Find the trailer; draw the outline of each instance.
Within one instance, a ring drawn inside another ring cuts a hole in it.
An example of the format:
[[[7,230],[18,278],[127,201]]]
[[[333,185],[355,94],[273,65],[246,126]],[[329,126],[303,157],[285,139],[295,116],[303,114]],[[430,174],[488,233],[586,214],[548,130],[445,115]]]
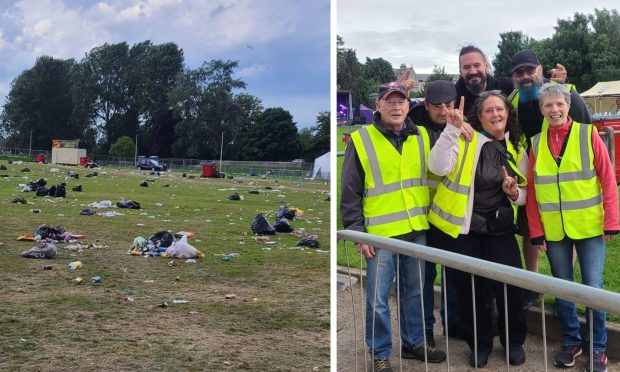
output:
[[[86,149],[78,149],[79,140],[64,140],[54,139],[52,142],[52,150],[51,163],[56,164],[77,165],[81,165],[81,159],[86,157]]]

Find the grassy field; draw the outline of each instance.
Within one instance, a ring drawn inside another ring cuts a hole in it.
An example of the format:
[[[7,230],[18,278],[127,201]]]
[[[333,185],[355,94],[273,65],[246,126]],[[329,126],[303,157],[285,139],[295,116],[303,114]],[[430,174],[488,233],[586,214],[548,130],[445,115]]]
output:
[[[323,183],[244,177],[227,179],[183,178],[180,173],[168,172],[159,176],[133,170],[105,169],[96,177],[84,177],[93,170],[62,166],[57,174],[50,171],[53,166],[28,163],[17,165],[1,161],[8,169],[0,174],[0,195],[2,230],[0,237],[0,281],[2,285],[0,307],[0,370],[51,371],[137,370],[142,371],[265,370],[275,371],[308,370],[329,371],[329,202],[325,201],[329,186]],[[188,241],[206,255],[194,264],[185,264],[184,260],[126,255],[135,236],[149,237],[159,230],[192,231],[196,235]],[[59,242],[57,259],[47,260],[23,258],[19,254],[37,244],[27,241],[15,241],[20,234],[33,233],[40,223],[60,226],[73,233],[87,235],[82,244],[94,243],[104,247],[79,252],[63,248],[67,245]],[[290,222],[295,227],[304,229],[304,236],[315,234],[322,246],[317,250],[295,246],[300,238],[282,232],[269,238],[276,244],[266,245],[253,240],[250,225],[257,212],[267,212],[272,223],[275,212],[283,204],[304,210],[303,218]],[[24,193],[18,185],[44,177],[50,186],[64,181],[69,170],[77,171],[81,178],[67,180],[67,198],[35,197],[34,192]],[[91,203],[109,199],[115,205],[122,197],[141,202],[141,210],[111,209],[123,214],[115,217],[83,216],[78,212]],[[77,259],[83,263],[82,269],[73,271],[66,266]],[[10,203],[15,197],[25,197],[30,205]],[[226,197],[236,191],[244,200],[230,201]],[[83,185],[83,193],[69,191],[78,183]],[[103,277],[98,285],[90,281],[94,274]],[[226,263],[221,256],[238,252]],[[53,264],[53,270],[41,270],[43,264]],[[78,275],[84,279],[81,285],[72,282]],[[188,300],[187,304],[172,304],[175,299]],[[141,180],[149,180],[149,187],[139,187]],[[32,169],[30,173],[19,172],[24,166]],[[32,208],[40,209],[41,213],[29,213]],[[258,190],[260,194],[248,194],[249,190]]]
[[[604,288],[610,291],[616,292],[620,292],[620,268],[617,264],[620,260],[620,236],[617,236],[608,243],[604,271]],[[349,265],[354,268],[359,268],[361,264],[365,269],[365,262],[361,260],[352,243],[348,242],[346,246],[343,241],[338,241],[337,250],[337,264],[343,266]],[[338,128],[338,151],[344,151],[345,147],[344,142],[340,141],[345,132],[350,132],[357,127],[344,126]],[[547,258],[543,253],[539,258],[540,273],[550,275],[551,273]],[[339,206],[340,194],[340,176],[343,157],[339,157],[337,162],[338,168],[336,172],[337,178],[337,187],[338,193],[337,198]],[[579,269],[579,265],[575,265],[575,274],[576,282],[581,282],[581,275]],[[620,313],[618,314],[610,314],[608,318],[616,322],[620,322]],[[337,215],[337,227],[339,230],[343,228],[339,209]],[[553,304],[553,298],[546,295],[545,299],[546,303]],[[578,305],[578,309],[583,313],[585,308]],[[517,236],[518,243],[521,245],[521,237]],[[435,282],[439,286],[439,276]]]

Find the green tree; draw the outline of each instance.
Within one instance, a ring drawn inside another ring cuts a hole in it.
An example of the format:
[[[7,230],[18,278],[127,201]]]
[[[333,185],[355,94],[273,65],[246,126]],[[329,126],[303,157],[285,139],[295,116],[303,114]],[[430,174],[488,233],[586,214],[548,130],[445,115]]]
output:
[[[363,66],[357,58],[356,51],[352,49],[344,47],[344,41],[341,36],[337,36],[337,81],[338,89],[351,91],[352,97],[352,104],[354,112],[354,116],[359,116],[359,107],[360,103],[369,106],[374,105],[369,95],[378,88],[378,83],[366,80],[364,75]]]
[[[330,151],[330,112],[320,112],[317,117],[317,125],[308,128],[304,128],[299,134],[300,141],[302,148],[303,157],[307,162],[311,162],[319,156]]]
[[[513,55],[526,48],[530,40],[530,38],[521,31],[510,31],[508,32],[500,33],[500,40],[498,44],[498,52],[493,61],[494,75],[508,77],[512,76],[511,60]]]
[[[421,89],[420,96],[420,97],[424,97],[426,93],[426,84],[436,80],[443,80],[452,81],[452,75],[449,74],[445,72],[445,66],[439,67],[435,65],[431,73],[427,78],[425,82],[425,86]]]
[[[119,157],[130,157],[135,155],[135,151],[136,147],[132,139],[127,136],[122,136],[114,143],[110,146],[109,155]]]
[[[299,157],[301,150],[301,146],[297,128],[292,116],[289,112],[281,108],[268,108],[258,115],[256,122],[247,132],[240,133],[236,139],[244,150],[241,160],[266,161],[290,161]]]
[[[395,74],[391,64],[386,60],[382,58],[371,59],[367,57],[364,65],[363,66],[363,73],[364,79],[374,81],[378,85],[396,80]]]
[[[85,137],[87,127],[71,120],[73,108],[71,93],[70,73],[75,61],[71,60],[61,60],[46,56],[37,58],[35,66],[23,72],[12,82],[0,120],[3,134],[7,139],[10,146],[28,147],[31,133],[32,133],[32,148],[49,148],[53,139],[80,139]]]

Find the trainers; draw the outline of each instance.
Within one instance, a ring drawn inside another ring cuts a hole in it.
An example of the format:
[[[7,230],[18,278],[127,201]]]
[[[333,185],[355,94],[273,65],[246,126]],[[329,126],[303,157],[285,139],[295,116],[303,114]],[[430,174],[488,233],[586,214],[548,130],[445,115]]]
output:
[[[423,361],[425,360],[425,351],[426,353],[426,359],[428,363],[438,363],[442,362],[446,359],[446,355],[444,351],[438,350],[433,346],[427,344],[427,345],[416,348],[404,346],[402,346],[402,353],[401,357],[404,359],[415,359]]]
[[[511,346],[509,349],[509,361],[510,365],[516,366],[521,365],[526,362],[526,358],[525,353],[522,346]]]
[[[374,371],[377,372],[393,372],[388,359],[375,359],[373,362]]]
[[[479,350],[477,354],[478,363],[477,366],[478,368],[482,368],[486,366],[488,362],[488,359],[490,352],[481,351]],[[475,355],[474,352],[470,352],[470,364],[473,368],[477,368],[476,367]]]
[[[436,346],[432,329],[427,329],[425,332],[426,338],[426,342],[429,346],[434,347]]]
[[[575,358],[582,354],[582,349],[580,346],[570,345],[563,345],[560,351],[556,355],[554,359],[554,365],[558,367],[573,367],[575,363]]]
[[[607,358],[605,352],[598,351],[594,351],[593,354],[593,371],[596,372],[606,372],[607,370],[606,366]],[[585,372],[589,372],[590,370],[590,362],[589,360],[584,369]]]

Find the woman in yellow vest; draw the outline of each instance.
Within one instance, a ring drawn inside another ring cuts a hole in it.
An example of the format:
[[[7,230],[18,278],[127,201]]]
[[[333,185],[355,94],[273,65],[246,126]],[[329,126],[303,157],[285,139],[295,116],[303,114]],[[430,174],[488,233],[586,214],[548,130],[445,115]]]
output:
[[[470,123],[477,131],[470,143],[459,138],[463,124],[462,99],[458,109],[447,110],[448,124],[429,154],[429,170],[435,174],[445,176],[438,187],[429,212],[429,222],[443,232],[439,247],[449,251],[514,267],[522,268],[520,252],[514,234],[514,205],[524,205],[526,199],[525,180],[524,174],[527,168],[527,156],[519,143],[520,132],[514,111],[500,91],[488,91],[480,94],[468,116]],[[463,335],[471,350],[470,365],[481,367],[486,365],[493,346],[492,315],[488,304],[493,296],[503,298],[503,284],[480,277],[475,278],[476,309],[477,355],[475,354],[471,281],[469,273],[447,268],[445,275],[456,284]],[[508,286],[509,361],[512,366],[525,363],[525,354],[522,346],[525,340],[527,328],[522,304],[523,292],[521,288]],[[498,322],[500,341],[506,348],[504,310],[504,301],[497,301],[500,318]]]
[[[584,285],[602,288],[606,241],[619,232],[618,213],[618,195],[615,176],[605,145],[592,125],[581,124],[574,121],[568,115],[571,102],[570,92],[561,84],[544,84],[539,91],[539,103],[544,119],[541,133],[533,137],[528,170],[528,181],[527,213],[532,245],[540,251],[546,251],[553,276],[573,282],[573,244],[577,253]],[[554,364],[559,367],[573,367],[576,359],[582,352],[579,325],[574,303],[556,297],[556,304],[563,342],[562,349],[555,355]],[[605,312],[593,310],[593,359],[594,371],[606,371],[606,343]]]

